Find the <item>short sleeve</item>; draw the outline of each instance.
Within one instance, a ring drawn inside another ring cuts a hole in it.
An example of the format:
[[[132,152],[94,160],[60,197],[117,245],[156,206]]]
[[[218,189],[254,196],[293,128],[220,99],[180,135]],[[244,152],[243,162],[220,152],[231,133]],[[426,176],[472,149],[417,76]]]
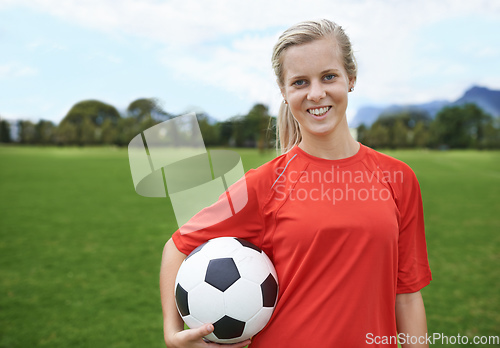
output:
[[[416,292],[430,283],[432,278],[428,260],[424,222],[423,207],[420,187],[417,179],[413,171],[405,165],[400,186],[400,191],[397,198],[397,202],[400,218],[398,248],[398,268],[397,293],[409,293]]]
[[[221,237],[236,237],[245,239],[254,244],[260,246],[264,225],[258,197],[255,171],[251,170],[245,176],[245,180],[240,180],[230,187],[228,191],[220,196],[218,201],[212,205],[202,210],[192,218],[183,226],[182,231],[193,231],[191,232],[182,232],[180,228],[171,236],[178,250],[187,255],[198,246],[211,239]],[[230,191],[232,200],[242,200],[245,195],[247,195],[247,202],[243,208],[229,217],[219,221],[227,206],[228,197],[226,195]]]

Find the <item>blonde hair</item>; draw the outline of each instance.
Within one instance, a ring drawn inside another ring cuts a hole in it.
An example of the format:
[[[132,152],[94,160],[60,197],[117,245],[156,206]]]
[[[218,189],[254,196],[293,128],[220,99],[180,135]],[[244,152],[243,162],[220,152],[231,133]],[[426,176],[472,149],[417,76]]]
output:
[[[278,84],[280,88],[284,88],[283,59],[283,54],[291,46],[304,44],[327,37],[331,37],[335,39],[343,58],[344,67],[350,80],[355,81],[357,76],[357,66],[350,40],[342,28],[342,27],[331,21],[326,19],[300,22],[286,30],[279,38],[273,49],[272,62],[272,66],[276,76]],[[302,137],[300,131],[299,125],[290,110],[287,104],[282,103],[278,113],[276,128],[276,146],[278,150],[281,149],[281,153],[286,153],[301,141]]]

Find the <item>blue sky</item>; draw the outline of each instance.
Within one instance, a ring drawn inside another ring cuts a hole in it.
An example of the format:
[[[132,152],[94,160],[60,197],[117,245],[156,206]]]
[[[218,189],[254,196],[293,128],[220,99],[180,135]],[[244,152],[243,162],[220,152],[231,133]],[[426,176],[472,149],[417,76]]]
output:
[[[459,2],[454,0],[428,1],[369,1],[282,1],[174,0],[170,1],[136,0],[82,0],[78,1],[34,0],[0,0],[0,116],[9,119],[46,119],[59,122],[75,102],[87,99],[99,99],[124,111],[130,102],[141,97],[155,97],[161,100],[165,109],[173,114],[202,109],[220,120],[239,114],[244,114],[257,102],[266,103],[275,115],[281,99],[270,65],[272,47],[280,33],[289,26],[299,21],[314,18],[330,18],[343,26],[352,39],[359,65],[358,82],[354,93],[350,94],[348,117],[352,117],[358,108],[367,105],[385,105],[397,103],[417,103],[440,99],[455,100],[473,84],[500,90],[500,1]]]

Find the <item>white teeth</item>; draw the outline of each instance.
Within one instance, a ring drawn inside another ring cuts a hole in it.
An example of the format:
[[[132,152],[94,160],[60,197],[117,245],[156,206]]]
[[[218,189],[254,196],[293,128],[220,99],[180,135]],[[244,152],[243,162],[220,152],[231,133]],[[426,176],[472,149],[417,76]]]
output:
[[[321,108],[309,109],[308,112],[317,116],[321,116],[327,112],[330,108],[331,107],[323,107]]]

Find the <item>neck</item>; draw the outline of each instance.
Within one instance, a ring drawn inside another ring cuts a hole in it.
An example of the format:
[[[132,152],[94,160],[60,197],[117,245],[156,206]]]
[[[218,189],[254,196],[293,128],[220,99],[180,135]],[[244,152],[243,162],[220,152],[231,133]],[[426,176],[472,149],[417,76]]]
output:
[[[302,140],[299,145],[300,148],[311,155],[321,158],[332,160],[336,160],[350,157],[355,155],[358,151],[360,146],[358,142],[352,138],[347,125],[347,122],[339,124],[335,132],[324,136],[306,134],[302,134]]]

